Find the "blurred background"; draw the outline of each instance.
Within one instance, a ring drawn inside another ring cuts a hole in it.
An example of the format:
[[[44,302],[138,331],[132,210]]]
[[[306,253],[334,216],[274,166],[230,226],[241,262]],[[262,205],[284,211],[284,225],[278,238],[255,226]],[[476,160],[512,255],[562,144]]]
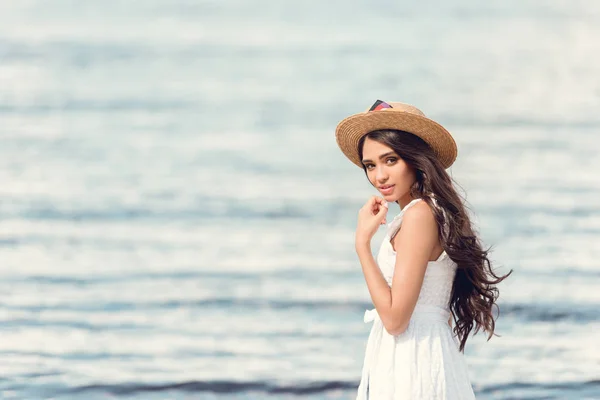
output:
[[[0,399],[354,399],[370,325],[363,323],[363,311],[371,305],[353,243],[357,211],[374,191],[361,170],[346,160],[335,144],[334,128],[343,117],[364,110],[377,99],[413,103],[452,132],[459,145],[459,158],[450,171],[465,192],[484,243],[495,246],[492,257],[500,273],[515,270],[502,285],[497,333],[488,343],[482,333],[470,339],[465,353],[477,399],[600,399],[599,307],[600,167],[598,131],[600,127],[600,3],[592,1],[531,0],[427,2],[371,1],[193,0],[97,1],[50,0],[0,0]],[[376,252],[385,232],[382,228],[373,239]]]

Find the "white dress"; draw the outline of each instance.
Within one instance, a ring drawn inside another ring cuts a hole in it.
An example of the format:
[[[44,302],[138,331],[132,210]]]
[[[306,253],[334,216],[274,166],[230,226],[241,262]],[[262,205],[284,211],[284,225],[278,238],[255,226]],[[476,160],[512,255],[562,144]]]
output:
[[[468,400],[475,399],[464,356],[458,349],[458,342],[448,323],[450,315],[449,305],[452,286],[457,266],[444,251],[438,260],[428,263],[419,297],[407,328],[402,334],[395,336],[388,333],[375,309],[365,311],[364,323],[374,322],[367,343],[361,381],[358,390],[357,400]],[[404,212],[421,199],[415,199],[405,206],[402,210],[387,226],[387,232],[377,256],[377,262],[387,282],[391,287],[396,254],[389,240],[398,231]]]

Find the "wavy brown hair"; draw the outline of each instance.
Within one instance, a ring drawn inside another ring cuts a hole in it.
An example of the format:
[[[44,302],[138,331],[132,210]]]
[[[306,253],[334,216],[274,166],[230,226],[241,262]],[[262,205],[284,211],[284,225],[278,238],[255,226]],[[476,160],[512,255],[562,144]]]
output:
[[[499,309],[496,303],[499,293],[496,285],[511,274],[512,270],[505,275],[495,275],[488,257],[491,248],[483,249],[481,242],[474,230],[463,201],[457,192],[450,177],[429,145],[419,137],[404,131],[385,129],[370,132],[361,138],[358,145],[359,156],[362,160],[364,142],[367,137],[388,146],[394,150],[398,156],[415,170],[416,180],[411,189],[411,197],[421,198],[429,204],[434,213],[443,247],[447,254],[457,265],[457,271],[454,280],[451,294],[450,307],[455,322],[454,331],[460,342],[460,351],[464,353],[464,348],[469,335],[475,326],[474,335],[481,329],[488,334],[488,340],[494,335],[495,323],[493,308]],[[436,207],[432,199],[435,199]]]

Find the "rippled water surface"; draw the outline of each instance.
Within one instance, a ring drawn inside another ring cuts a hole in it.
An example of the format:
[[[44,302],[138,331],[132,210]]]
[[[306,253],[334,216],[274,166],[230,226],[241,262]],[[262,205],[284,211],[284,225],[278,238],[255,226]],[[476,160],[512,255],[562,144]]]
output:
[[[8,399],[354,399],[369,327],[361,319],[370,302],[353,245],[356,212],[373,192],[362,172],[344,158],[334,142],[333,129],[343,116],[365,109],[377,98],[416,104],[455,134],[460,156],[450,172],[465,190],[484,241],[494,246],[493,258],[500,272],[515,271],[502,288],[496,338],[476,336],[468,341],[466,357],[478,399],[600,399],[598,332],[600,328],[600,246],[599,116],[600,102],[600,4],[589,1],[507,1],[493,4],[471,1],[422,3],[335,1],[219,1],[152,0],[144,1],[0,1],[0,397]],[[374,237],[375,249],[383,237],[383,229]]]

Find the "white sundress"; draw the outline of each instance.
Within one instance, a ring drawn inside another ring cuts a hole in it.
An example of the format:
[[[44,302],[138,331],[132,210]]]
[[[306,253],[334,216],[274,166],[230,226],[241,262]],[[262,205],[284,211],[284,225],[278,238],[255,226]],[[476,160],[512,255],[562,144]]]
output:
[[[361,380],[356,400],[468,400],[475,399],[464,355],[459,351],[458,342],[448,323],[450,316],[449,304],[453,282],[457,266],[444,251],[438,259],[428,263],[418,300],[407,328],[404,332],[396,336],[391,335],[386,331],[376,310],[366,310],[364,317],[364,323],[373,322],[367,343]],[[389,240],[398,231],[405,211],[421,198],[411,201],[387,226],[387,232],[377,256],[377,262],[387,283],[391,287],[396,255]]]

